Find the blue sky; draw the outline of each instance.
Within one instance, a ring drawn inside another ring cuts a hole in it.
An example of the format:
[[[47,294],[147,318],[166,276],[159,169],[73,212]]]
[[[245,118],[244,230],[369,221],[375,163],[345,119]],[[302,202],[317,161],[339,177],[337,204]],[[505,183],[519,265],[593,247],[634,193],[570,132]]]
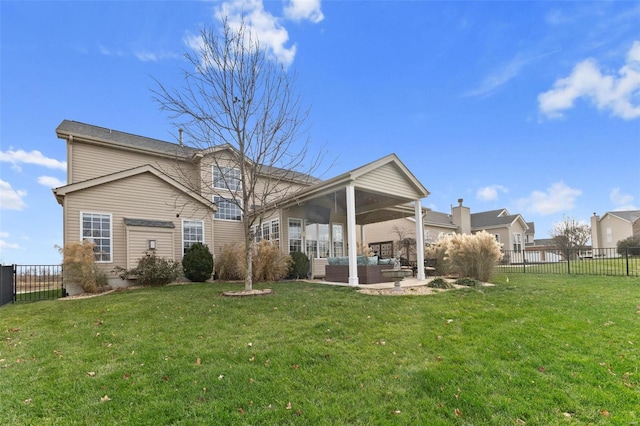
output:
[[[640,2],[563,2],[299,1],[232,0],[212,2],[143,1],[133,2],[64,2],[0,1],[0,263],[47,264],[61,261],[55,245],[62,245],[62,209],[56,202],[50,188],[65,184],[66,157],[65,142],[56,138],[55,129],[64,118],[169,141],[175,140],[177,132],[152,98],[153,77],[170,87],[177,87],[188,43],[202,25],[217,26],[222,13],[234,17],[241,9],[248,13],[250,25],[273,56],[297,73],[297,91],[311,110],[309,120],[312,143],[323,146],[336,161],[327,178],[395,152],[431,193],[424,205],[445,213],[461,197],[474,213],[503,207],[536,223],[536,238],[548,238],[552,225],[567,216],[585,221],[595,212],[640,208]]]

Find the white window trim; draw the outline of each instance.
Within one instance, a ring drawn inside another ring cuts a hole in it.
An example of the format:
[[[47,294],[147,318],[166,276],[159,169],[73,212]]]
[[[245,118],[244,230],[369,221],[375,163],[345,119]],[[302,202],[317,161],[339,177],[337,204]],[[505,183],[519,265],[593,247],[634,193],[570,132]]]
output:
[[[291,246],[290,241],[291,243],[290,222],[292,221],[296,221],[300,223],[301,239],[300,237],[301,245],[301,251],[306,254],[305,239],[305,220],[298,218],[287,218],[287,253],[291,253],[290,248]]]
[[[212,167],[212,186],[216,189],[221,189],[229,191],[233,193],[240,191],[242,189],[242,185],[240,173],[239,169],[234,167],[220,166],[214,164]],[[216,186],[216,181],[215,177],[216,171],[217,169],[223,177],[229,171],[236,171],[238,175],[237,180],[237,188],[229,188],[228,185],[230,179],[235,179],[235,176],[227,176],[222,180],[227,184],[223,186]]]
[[[96,263],[101,263],[105,264],[109,263],[113,263],[113,248],[114,244],[113,231],[113,214],[111,213],[91,211],[80,211],[80,241],[84,242],[85,239],[92,240],[92,239],[84,238],[83,233],[84,233],[83,218],[84,214],[103,215],[109,217],[109,232],[110,236],[109,238],[110,242],[109,261],[97,260],[96,259]]]
[[[330,256],[336,256],[334,245],[337,242],[334,238],[334,225],[342,225],[342,255],[343,257],[346,251],[346,246],[345,235],[346,227],[344,223],[340,222],[331,222],[329,229],[330,235]]]
[[[205,225],[203,220],[197,219],[184,219],[183,217],[181,224],[181,231],[182,237],[181,235],[182,243],[181,248],[182,248],[181,252],[184,257],[184,255],[186,250],[185,247],[185,234],[184,236],[185,230],[185,223],[186,221],[191,222],[198,222],[201,224],[202,228],[202,239],[201,243],[206,245]],[[201,241],[197,241],[195,242],[199,242]]]
[[[221,218],[216,217],[216,213],[215,212],[213,216],[214,220],[233,222],[238,223],[238,222],[242,222],[243,212],[241,207],[236,205],[240,212],[240,218],[236,220],[237,219],[233,219]],[[212,202],[217,206],[219,203],[216,202],[216,197],[221,198],[225,201],[229,202],[233,204],[234,203],[233,197],[227,197],[220,195],[216,194],[212,196]]]

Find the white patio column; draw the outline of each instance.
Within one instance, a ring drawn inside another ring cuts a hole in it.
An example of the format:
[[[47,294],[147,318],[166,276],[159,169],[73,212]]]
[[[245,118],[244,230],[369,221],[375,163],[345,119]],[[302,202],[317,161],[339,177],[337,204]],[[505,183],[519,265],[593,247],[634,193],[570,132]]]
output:
[[[421,202],[418,198],[414,204],[415,211],[416,231],[416,241],[417,271],[417,280],[425,280],[424,259],[424,227],[422,213]]]
[[[349,268],[349,284],[355,286],[359,285],[359,279],[357,273],[357,252],[356,229],[355,188],[353,184],[349,184],[345,189],[346,193],[347,215],[347,236],[348,246]]]

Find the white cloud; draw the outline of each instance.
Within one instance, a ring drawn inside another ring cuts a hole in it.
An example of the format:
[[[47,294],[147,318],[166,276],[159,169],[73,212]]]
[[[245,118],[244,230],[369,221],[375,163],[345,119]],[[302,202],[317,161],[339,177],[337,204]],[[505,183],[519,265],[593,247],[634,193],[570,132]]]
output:
[[[615,205],[614,210],[620,211],[631,210],[637,210],[638,208],[633,204],[634,198],[632,195],[623,193],[621,192],[619,187],[616,187],[611,190],[610,194],[610,198],[611,202]]]
[[[65,182],[64,182],[59,179],[55,177],[47,176],[40,176],[37,180],[39,184],[43,185],[50,188],[57,188],[65,185]]]
[[[297,49],[295,44],[287,48],[289,37],[287,29],[282,24],[282,19],[266,11],[262,0],[231,0],[222,3],[216,10],[215,17],[220,21],[226,20],[232,28],[237,29],[243,23],[252,36],[256,38],[269,54],[286,67],[290,66],[293,62]],[[298,21],[303,20],[308,20],[315,23],[320,22],[324,17],[320,9],[320,0],[290,0],[284,10],[285,18]],[[188,37],[186,42],[191,47],[198,47],[201,42],[194,37]]]
[[[581,190],[570,187],[562,182],[556,182],[544,191],[533,191],[529,197],[517,200],[517,204],[519,208],[526,211],[543,215],[548,215],[558,212],[562,212],[570,210],[574,208],[576,198],[583,193]]]
[[[289,0],[287,5],[284,8],[284,15],[289,19],[296,21],[308,20],[314,23],[318,23],[324,19],[324,16],[321,10],[321,0]]]
[[[0,151],[0,161],[10,163],[19,169],[19,164],[32,164],[46,167],[52,169],[57,169],[66,171],[67,165],[67,161],[61,161],[51,158],[46,157],[39,151],[35,150],[28,152],[21,150],[14,150],[11,148],[5,152]]]
[[[243,23],[252,36],[256,37],[262,46],[266,48],[267,52],[273,56],[286,67],[292,64],[296,51],[296,46],[286,47],[289,37],[287,30],[280,24],[279,19],[274,16],[265,10],[261,0],[232,0],[221,4],[216,13],[216,18],[220,21],[227,20],[232,29],[238,29]]]
[[[591,102],[597,109],[610,111],[612,115],[628,120],[640,118],[640,102],[638,102],[638,93],[640,89],[640,41],[635,41],[628,53],[626,63],[618,72],[618,76],[605,74],[601,71],[597,62],[591,58],[578,63],[568,77],[557,80],[554,84],[552,89],[538,95],[539,108],[542,113],[550,118],[562,117],[562,112],[574,107],[575,101],[582,98]]]
[[[21,247],[19,244],[15,243],[10,243],[0,239],[0,249],[20,249]]]
[[[175,59],[181,56],[177,54],[172,52],[162,52],[156,53],[148,51],[138,51],[134,53],[135,57],[139,60],[143,62],[156,62],[161,60],[170,59]]]
[[[513,59],[495,70],[483,80],[480,86],[463,94],[466,97],[483,97],[492,95],[497,89],[518,76],[522,70],[524,68],[530,63],[547,56],[560,52],[563,49],[558,49],[556,50],[537,55],[533,57],[525,57],[520,53],[516,55]]]
[[[476,198],[482,201],[492,201],[498,199],[498,193],[508,193],[508,189],[501,185],[491,185],[478,189],[476,193]]]
[[[23,201],[23,197],[27,196],[27,192],[23,190],[14,190],[9,183],[4,181],[0,179],[0,209],[13,210],[22,210],[26,207],[26,203]]]

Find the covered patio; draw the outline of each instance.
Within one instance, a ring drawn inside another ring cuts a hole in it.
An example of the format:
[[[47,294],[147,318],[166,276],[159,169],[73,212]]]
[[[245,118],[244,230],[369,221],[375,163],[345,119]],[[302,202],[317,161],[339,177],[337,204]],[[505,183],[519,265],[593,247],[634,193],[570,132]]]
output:
[[[357,262],[358,242],[366,241],[363,234],[364,225],[411,216],[415,217],[416,257],[418,264],[424,264],[424,233],[422,223],[422,199],[428,196],[429,192],[399,159],[394,153],[380,159],[305,189],[299,192],[278,205],[286,216],[288,210],[295,211],[304,211],[305,220],[317,221],[321,223],[328,223],[337,215],[343,215],[346,227],[346,254],[348,258],[348,284],[352,286],[359,285]],[[424,270],[418,268],[417,280],[425,281]]]

